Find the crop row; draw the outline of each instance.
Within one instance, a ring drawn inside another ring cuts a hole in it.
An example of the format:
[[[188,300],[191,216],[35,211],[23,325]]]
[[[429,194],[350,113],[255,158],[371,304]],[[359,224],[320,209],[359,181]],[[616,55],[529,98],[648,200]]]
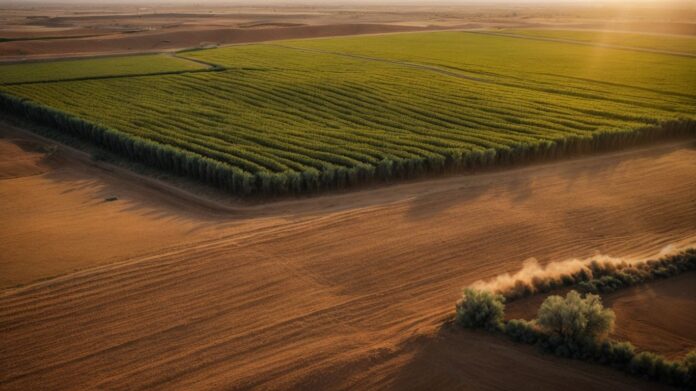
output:
[[[696,56],[696,38],[689,36],[665,35],[659,35],[632,33],[599,31],[560,30],[538,29],[513,29],[502,31],[505,33],[527,36],[531,38],[546,38],[579,41],[585,43],[592,43],[606,45],[616,45],[644,49],[671,51],[691,54]]]
[[[475,67],[449,66],[438,60],[436,70],[353,57],[339,53],[308,51],[316,49],[286,47],[282,45],[240,46],[181,54],[193,59],[221,65],[226,70],[175,75],[75,81],[2,87],[2,105],[7,109],[86,138],[122,155],[181,174],[191,176],[240,194],[271,194],[298,193],[349,186],[368,181],[410,178],[421,174],[515,163],[621,147],[660,138],[695,134],[693,99],[688,90],[661,91],[662,82],[650,83],[650,76],[634,76],[640,86],[599,79],[592,81],[568,78],[572,73],[551,69],[536,69],[523,76],[515,65],[481,63]],[[438,59],[442,36],[430,34],[434,49],[422,46],[420,55]],[[673,69],[672,59],[664,56],[659,63],[650,63],[652,72]],[[512,51],[520,39],[507,39]],[[331,40],[323,40],[325,45],[339,45]],[[449,42],[456,50],[459,41]],[[621,56],[621,61],[637,60]]]
[[[10,84],[33,83],[45,81],[73,80],[100,77],[132,76],[137,75],[173,73],[179,72],[200,71],[207,69],[206,65],[163,54],[149,54],[147,55],[138,55],[69,60],[22,63],[0,65],[0,84]]]

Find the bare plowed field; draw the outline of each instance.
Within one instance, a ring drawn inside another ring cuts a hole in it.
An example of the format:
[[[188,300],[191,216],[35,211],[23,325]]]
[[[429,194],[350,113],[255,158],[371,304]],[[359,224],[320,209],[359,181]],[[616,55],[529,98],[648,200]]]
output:
[[[0,291],[0,389],[64,388],[161,389],[316,386],[338,388],[353,386],[448,387],[492,388],[515,384],[532,388],[566,385],[579,389],[601,386],[622,389],[653,386],[604,368],[538,354],[535,350],[481,334],[442,330],[442,320],[451,314],[461,287],[476,280],[518,269],[525,258],[536,257],[542,262],[590,256],[597,251],[617,256],[654,255],[668,244],[685,245],[696,240],[696,149],[688,142],[510,170],[406,183],[388,187],[257,206],[234,205],[224,208],[183,197],[170,189],[61,149],[45,161],[25,143],[29,136],[5,126],[0,146],[16,155],[17,165],[37,162],[24,170],[3,162],[0,178],[0,273],[4,290]],[[118,195],[117,201],[104,202],[109,195]]]

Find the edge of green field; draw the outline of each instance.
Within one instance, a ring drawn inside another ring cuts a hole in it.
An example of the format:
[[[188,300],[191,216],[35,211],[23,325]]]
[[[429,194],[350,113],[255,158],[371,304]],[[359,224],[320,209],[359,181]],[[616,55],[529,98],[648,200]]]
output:
[[[210,65],[192,61],[186,58],[165,54],[141,54],[137,55],[115,56],[82,59],[80,58],[20,63],[0,64],[0,85],[7,85],[75,80],[83,80],[95,78],[101,78],[166,74],[208,70]]]
[[[588,50],[576,47],[549,57],[563,60],[548,69],[534,68],[535,61],[544,60],[543,51],[526,58],[526,50],[548,47],[564,51],[561,44],[510,43],[495,37],[480,38],[449,32],[279,42],[186,52],[188,60],[166,56],[210,71],[212,64],[221,64],[220,72],[130,79],[124,72],[120,81],[89,80],[94,96],[85,97],[81,92],[82,81],[47,83],[28,80],[34,85],[0,88],[0,108],[87,140],[119,155],[179,175],[191,177],[238,195],[269,195],[298,194],[421,176],[426,173],[456,172],[488,167],[555,159],[575,154],[612,150],[661,139],[692,137],[696,132],[695,113],[688,110],[695,97],[678,79],[691,80],[681,64],[662,67],[676,75],[674,80],[632,70],[622,75],[622,66],[635,58],[659,68],[666,60],[658,55],[603,52],[612,66],[598,78],[574,73],[574,56]],[[138,113],[154,112],[166,120],[169,131],[185,126],[191,133],[188,143],[196,148],[159,141],[137,131],[151,126],[150,119],[137,118]],[[362,148],[365,138],[383,131],[379,140],[350,156],[330,155],[342,145],[312,145],[313,134],[329,140],[344,131],[346,139],[362,127],[374,131],[352,141],[351,148]],[[216,136],[241,127],[251,133],[229,136],[224,154],[217,149]],[[353,109],[345,91],[369,93]],[[285,130],[274,126],[291,127],[292,149],[281,149]],[[276,104],[235,96],[249,91]],[[129,59],[140,72],[146,64],[136,56]],[[496,55],[503,52],[519,61],[497,61]],[[261,115],[288,114],[272,123]],[[195,127],[221,127],[199,134]],[[109,78],[109,74],[95,72],[94,79]],[[244,147],[251,151],[239,156],[235,149]],[[175,118],[182,110],[195,116]],[[322,129],[321,117],[334,130]],[[240,103],[235,117],[228,110]],[[270,161],[277,150],[280,164]],[[295,99],[283,104],[277,96]],[[145,101],[133,100],[131,96],[150,98]],[[460,39],[451,47],[446,40]],[[265,128],[260,118],[273,126]],[[429,42],[423,51],[414,50]],[[117,90],[121,100],[112,99]]]

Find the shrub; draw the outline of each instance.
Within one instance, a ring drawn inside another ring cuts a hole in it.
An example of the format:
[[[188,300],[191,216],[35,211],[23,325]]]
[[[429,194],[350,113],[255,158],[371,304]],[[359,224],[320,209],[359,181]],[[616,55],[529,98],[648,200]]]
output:
[[[682,366],[684,373],[684,384],[688,385],[692,387],[696,387],[696,350],[691,350],[685,357],[682,361]]]
[[[581,267],[577,271],[543,277],[537,277],[527,280],[517,280],[510,286],[496,293],[502,294],[508,302],[534,294],[548,292],[561,286],[572,286],[582,293],[609,293],[630,286],[662,278],[670,277],[687,271],[696,270],[696,249],[692,248],[680,253],[657,260],[652,260],[641,263],[636,263],[604,261],[593,261]]]
[[[576,291],[570,291],[565,298],[558,296],[549,296],[540,307],[535,321],[513,320],[503,323],[505,298],[516,298],[564,285],[577,284],[577,288],[585,292],[611,292],[627,286],[676,275],[685,271],[696,270],[696,249],[689,249],[678,254],[658,260],[635,264],[623,263],[616,264],[595,262],[575,273],[562,275],[550,280],[536,279],[526,283],[519,280],[504,293],[506,297],[494,293],[466,289],[462,298],[457,304],[456,322],[465,327],[502,331],[514,341],[537,345],[541,348],[556,355],[597,362],[639,376],[666,384],[684,387],[696,387],[696,350],[692,351],[681,361],[670,361],[662,356],[649,352],[636,353],[636,348],[629,342],[618,342],[604,338],[614,327],[614,312],[604,308],[599,296],[589,293],[584,297]]]
[[[543,330],[562,339],[566,343],[579,343],[587,341],[595,341],[609,333],[613,328],[615,316],[612,310],[603,308],[600,296],[590,294],[583,298],[577,291],[570,291],[565,298],[556,295],[550,296],[543,302],[539,309],[537,322]]]
[[[623,368],[629,365],[636,353],[635,348],[630,342],[618,342],[610,341],[607,343],[608,349],[600,358],[600,360],[604,359],[609,364],[616,367]]]
[[[514,319],[505,323],[504,333],[517,342],[523,342],[529,344],[535,344],[542,340],[544,336],[542,332],[540,332],[533,322],[520,319]]]
[[[500,295],[494,294],[487,291],[480,291],[469,288],[464,289],[463,297],[458,302],[456,306],[456,322],[462,326],[468,328],[483,328],[489,330],[501,330],[503,325],[504,313],[504,298]]]

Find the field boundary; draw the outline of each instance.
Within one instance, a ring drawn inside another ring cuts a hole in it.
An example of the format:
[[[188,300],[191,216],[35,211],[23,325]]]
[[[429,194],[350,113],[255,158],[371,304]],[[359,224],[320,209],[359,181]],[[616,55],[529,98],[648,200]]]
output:
[[[35,81],[18,82],[0,83],[0,86],[16,86],[21,85],[44,84],[65,82],[94,80],[115,79],[138,77],[146,77],[155,76],[172,75],[192,73],[201,73],[221,71],[225,69],[200,69],[196,70],[168,71],[161,72],[136,74],[118,75],[93,76],[89,77],[68,78],[62,79],[41,80]]]
[[[94,76],[78,77],[58,79],[52,79],[25,81],[0,83],[0,86],[12,86],[63,82],[95,80],[114,79],[136,77],[143,77],[184,74],[193,73],[218,72],[226,70],[226,68],[220,65],[189,57],[179,56],[178,53],[167,53],[171,57],[183,61],[191,62],[199,65],[203,65],[207,67],[206,69],[196,69],[182,70],[127,74]]]
[[[61,61],[66,61],[87,59],[144,55],[174,53],[211,49],[206,47],[192,46],[183,46],[185,47],[131,51],[118,51],[99,53],[68,54],[62,55],[55,54],[26,56],[6,56],[0,58],[0,65]],[[458,25],[449,27],[447,26],[438,27],[434,26],[412,29],[407,26],[405,30],[400,30],[384,32],[374,32],[343,34],[323,35],[312,37],[296,37],[241,41],[218,44],[215,48],[220,48],[258,44],[290,40],[307,40],[340,38],[358,36],[380,36],[385,35],[408,34],[449,31],[465,31],[481,29],[482,27],[478,25],[470,27],[465,27]],[[374,25],[374,23],[363,23],[360,25]],[[331,26],[329,25],[318,25],[321,26]]]
[[[463,296],[456,304],[456,317],[447,323],[455,323],[462,327],[475,329],[480,328],[499,335],[504,335],[514,341],[534,345],[547,352],[563,358],[577,359],[612,367],[632,375],[669,385],[681,387],[696,387],[696,350],[692,349],[682,360],[668,360],[664,356],[645,350],[640,351],[628,341],[618,341],[610,339],[603,333],[593,334],[600,324],[599,316],[606,320],[606,329],[610,331],[614,318],[613,312],[604,308],[595,293],[608,293],[625,288],[696,271],[696,248],[692,247],[673,255],[640,262],[592,261],[574,272],[562,273],[552,276],[528,276],[514,285],[501,290],[478,289],[475,284],[465,289]],[[571,290],[564,300],[561,296],[550,295],[540,307],[538,318],[531,321],[520,319],[504,320],[505,303],[530,295],[547,293],[560,287],[574,287],[579,291]],[[585,307],[575,300],[585,301]],[[586,295],[583,299],[578,291]]]
[[[560,288],[569,287],[575,287],[582,293],[610,293],[624,288],[678,275],[685,272],[696,270],[696,247],[689,245],[677,254],[658,259],[636,260],[630,263],[624,260],[606,259],[592,259],[588,261],[568,261],[568,269],[556,272],[544,273],[525,279],[518,279],[504,287],[493,290],[493,293],[502,295],[507,303],[523,298],[538,294],[544,294]],[[476,283],[472,287],[476,289]]]
[[[198,154],[105,127],[27,99],[0,92],[0,109],[45,126],[49,126],[91,142],[125,158],[212,185],[225,191],[239,196],[262,195],[274,196],[292,194],[314,193],[325,190],[352,187],[362,184],[416,178],[426,174],[436,174],[467,171],[498,166],[506,166],[557,159],[574,155],[608,151],[665,139],[691,138],[696,136],[696,121],[687,119],[666,121],[642,128],[608,132],[596,132],[584,137],[576,136],[531,144],[520,143],[504,149],[489,149],[461,151],[451,151],[435,156],[394,160],[384,159],[375,165],[359,164],[352,167],[334,167],[321,171],[314,169],[301,172],[291,171],[276,173],[263,171],[252,173],[235,166]]]
[[[657,54],[668,55],[692,58],[696,58],[696,54],[684,52],[665,50],[659,49],[643,48],[634,46],[630,46],[581,41],[570,39],[535,36],[530,36],[522,34],[500,32],[494,31],[482,31],[484,30],[472,31],[462,31],[466,33],[514,38],[534,40],[578,45],[596,47],[609,49],[624,50]]]

